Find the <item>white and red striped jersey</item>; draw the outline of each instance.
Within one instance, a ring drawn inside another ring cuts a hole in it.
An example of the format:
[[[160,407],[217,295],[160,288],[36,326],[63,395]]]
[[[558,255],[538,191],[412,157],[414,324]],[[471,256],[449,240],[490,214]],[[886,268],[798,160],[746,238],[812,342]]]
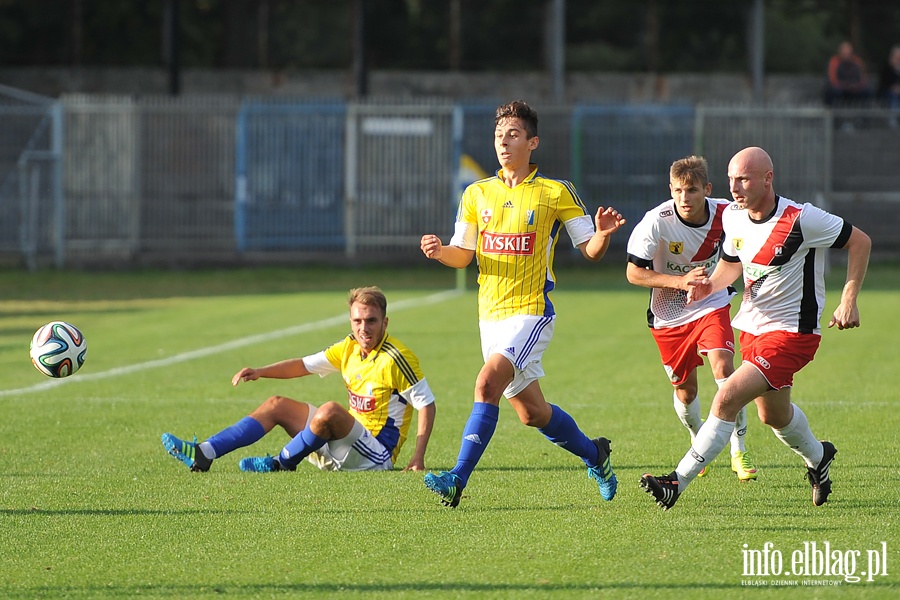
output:
[[[678,214],[673,199],[669,199],[647,212],[631,233],[627,247],[628,261],[642,268],[649,268],[659,273],[680,276],[699,266],[705,266],[710,275],[719,259],[720,245],[723,239],[722,216],[731,202],[724,199],[706,198],[709,219],[703,224],[686,223]],[[698,302],[686,305],[686,291],[667,288],[652,288],[648,312],[648,325],[653,328],[675,327],[689,323],[729,303],[734,290],[722,290]]]
[[[761,221],[753,221],[745,209],[733,204],[722,217],[725,236],[722,259],[731,262],[741,262],[743,267],[744,293],[740,308],[732,321],[734,328],[756,335],[771,331],[785,331],[799,333],[820,333],[820,319],[825,305],[824,255],[827,248],[842,248],[848,240],[853,227],[841,218],[808,203],[801,204],[777,195],[775,211]]]

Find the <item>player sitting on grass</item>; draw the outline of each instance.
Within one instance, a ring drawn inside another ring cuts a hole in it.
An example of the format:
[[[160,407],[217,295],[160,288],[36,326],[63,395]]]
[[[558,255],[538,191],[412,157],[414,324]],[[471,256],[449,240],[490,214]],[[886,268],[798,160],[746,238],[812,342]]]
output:
[[[417,357],[397,339],[387,335],[386,297],[377,287],[351,289],[349,300],[352,334],[322,351],[302,358],[292,358],[260,368],[243,368],[233,377],[232,384],[264,378],[285,379],[301,377],[315,373],[322,377],[339,372],[349,393],[349,410],[337,402],[328,402],[319,407],[278,395],[269,398],[248,416],[201,443],[184,441],[169,433],[162,434],[162,442],[167,452],[194,471],[208,471],[214,459],[259,440],[277,425],[282,427],[292,438],[277,456],[243,458],[239,464],[241,470],[258,472],[291,471],[305,458],[323,470],[391,470],[406,439],[414,407],[418,412],[418,429],[415,449],[406,470],[424,471],[424,459],[435,416],[434,396],[420,369]]]

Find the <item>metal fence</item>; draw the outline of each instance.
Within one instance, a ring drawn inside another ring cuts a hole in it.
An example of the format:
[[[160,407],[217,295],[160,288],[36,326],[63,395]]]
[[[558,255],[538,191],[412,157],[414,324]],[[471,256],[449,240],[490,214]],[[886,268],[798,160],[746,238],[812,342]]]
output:
[[[0,187],[0,253],[17,255],[31,270],[37,267],[40,256],[48,256],[58,268],[64,265],[65,208],[61,181],[62,135],[62,112],[59,104],[51,99],[0,85]]]
[[[191,99],[72,96],[62,98],[65,116],[64,184],[67,209],[67,254],[74,260],[131,260],[142,254],[203,257],[234,250],[235,128],[240,99],[220,96]]]
[[[221,96],[178,98],[68,95],[56,101],[0,87],[0,256],[29,268],[51,265],[170,263],[196,264],[289,259],[353,263],[377,260],[404,261],[418,256],[418,238],[427,231],[450,237],[455,205],[464,184],[497,168],[492,143],[494,105],[425,101],[347,103],[340,101],[278,101]],[[668,166],[689,153],[702,153],[709,161],[715,196],[728,197],[726,170],[729,157],[742,146],[759,145],[767,149],[776,163],[776,191],[799,201],[833,201],[836,212],[873,231],[876,248],[900,257],[900,237],[884,218],[894,218],[900,181],[900,139],[886,110],[834,111],[818,108],[688,107],[683,106],[554,106],[540,110],[540,145],[533,158],[547,176],[572,179],[588,206],[613,205],[634,225],[645,211],[668,197]],[[623,249],[627,234],[613,241]]]

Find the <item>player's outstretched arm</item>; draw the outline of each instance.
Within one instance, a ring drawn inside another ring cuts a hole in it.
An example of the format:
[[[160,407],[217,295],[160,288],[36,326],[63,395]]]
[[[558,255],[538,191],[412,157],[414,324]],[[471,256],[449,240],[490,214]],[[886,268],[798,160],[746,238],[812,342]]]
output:
[[[425,471],[425,455],[428,443],[433,427],[436,411],[434,402],[417,411],[418,421],[416,443],[413,455],[404,471]]]
[[[605,254],[609,246],[609,236],[616,232],[627,221],[612,207],[605,208],[600,205],[594,219],[595,229],[595,234],[586,242],[578,246],[584,257],[593,262],[599,262]]]
[[[420,247],[426,257],[430,259],[437,260],[443,264],[455,268],[464,268],[470,264],[475,254],[474,250],[468,250],[455,246],[448,246],[442,245],[440,238],[432,234],[426,234],[421,238]]]
[[[707,277],[706,267],[699,266],[681,276],[662,273],[646,268],[641,267],[629,261],[626,268],[626,278],[633,285],[650,288],[664,288],[689,291],[693,282],[701,281]]]
[[[287,379],[300,377],[311,374],[301,358],[294,358],[278,362],[264,367],[256,368],[244,367],[234,375],[232,381],[232,385],[236,386],[241,382],[254,381],[261,378]]]
[[[871,250],[871,240],[868,235],[855,227],[853,227],[850,237],[844,247],[848,252],[847,278],[841,296],[841,300],[828,325],[829,329],[837,324],[839,330],[852,328],[860,326],[860,317],[857,302],[857,298],[866,274]]]

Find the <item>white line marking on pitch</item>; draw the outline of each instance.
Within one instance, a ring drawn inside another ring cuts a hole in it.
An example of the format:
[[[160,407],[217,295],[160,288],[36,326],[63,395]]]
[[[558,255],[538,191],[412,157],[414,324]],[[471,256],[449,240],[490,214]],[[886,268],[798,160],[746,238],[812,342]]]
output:
[[[127,366],[113,368],[102,372],[78,374],[68,378],[50,379],[28,387],[16,389],[0,390],[0,397],[37,392],[55,388],[65,384],[98,380],[104,379],[160,367],[168,366],[256,344],[349,323],[348,314],[341,315],[278,330],[237,339],[221,344],[178,354],[166,358],[148,361]],[[406,308],[439,303],[460,294],[459,290],[450,290],[420,298],[414,298],[389,303],[388,309],[390,313]]]

